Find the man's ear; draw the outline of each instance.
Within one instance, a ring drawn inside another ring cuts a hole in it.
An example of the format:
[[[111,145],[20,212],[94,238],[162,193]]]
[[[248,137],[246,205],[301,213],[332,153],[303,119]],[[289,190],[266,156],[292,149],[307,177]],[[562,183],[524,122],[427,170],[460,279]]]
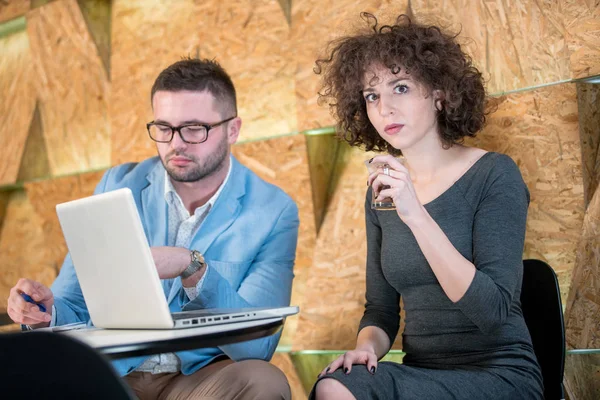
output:
[[[242,123],[241,117],[237,117],[227,123],[227,136],[228,142],[231,146],[232,145],[237,142],[239,135]]]

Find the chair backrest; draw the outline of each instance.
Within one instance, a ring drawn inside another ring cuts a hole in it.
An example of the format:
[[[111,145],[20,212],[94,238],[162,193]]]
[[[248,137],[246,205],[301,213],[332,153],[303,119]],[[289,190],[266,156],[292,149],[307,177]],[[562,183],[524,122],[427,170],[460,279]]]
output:
[[[106,358],[87,345],[60,333],[42,332],[0,333],[0,398],[65,399],[104,399],[127,400],[135,398],[130,390],[117,374]]]
[[[532,259],[524,260],[524,268],[522,288],[520,300],[525,321],[530,333],[535,353],[541,368],[545,389],[544,395],[547,400],[564,398],[563,380],[565,359],[565,331],[560,289],[556,275],[551,267],[543,261]]]

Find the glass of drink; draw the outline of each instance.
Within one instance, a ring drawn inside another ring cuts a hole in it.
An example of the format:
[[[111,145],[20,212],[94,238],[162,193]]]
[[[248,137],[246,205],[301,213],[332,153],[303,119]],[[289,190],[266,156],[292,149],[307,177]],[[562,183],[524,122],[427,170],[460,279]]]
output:
[[[378,201],[376,199],[378,195],[375,191],[371,185],[372,195],[371,208],[375,210],[395,210],[395,204],[391,198],[384,198]],[[365,160],[365,166],[367,167],[369,174],[370,174],[379,170],[381,174],[384,173],[386,168],[388,168],[388,164],[381,162],[368,162],[371,160]],[[380,190],[384,190],[390,187],[385,185],[380,188]]]

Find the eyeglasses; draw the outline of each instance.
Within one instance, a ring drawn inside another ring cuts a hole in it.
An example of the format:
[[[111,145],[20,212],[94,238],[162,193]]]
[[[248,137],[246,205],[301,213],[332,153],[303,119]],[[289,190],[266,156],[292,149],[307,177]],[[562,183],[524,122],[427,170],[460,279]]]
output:
[[[153,121],[146,125],[150,137],[153,141],[161,143],[170,143],[174,136],[174,132],[178,133],[183,142],[190,144],[199,144],[205,142],[208,138],[208,132],[212,129],[232,120],[237,116],[235,116],[213,124],[188,124],[175,127],[166,124],[156,123]]]

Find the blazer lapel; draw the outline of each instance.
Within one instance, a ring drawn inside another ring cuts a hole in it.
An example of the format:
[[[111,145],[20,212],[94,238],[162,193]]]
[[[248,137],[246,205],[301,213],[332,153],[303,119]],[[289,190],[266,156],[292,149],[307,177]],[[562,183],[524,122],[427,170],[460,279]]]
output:
[[[150,246],[166,246],[168,239],[168,217],[166,201],[164,200],[165,171],[160,162],[159,161],[146,177],[147,185],[141,190],[140,203],[140,209],[143,216],[144,229]],[[171,291],[174,279],[162,279],[161,283],[164,289],[165,295]]]

